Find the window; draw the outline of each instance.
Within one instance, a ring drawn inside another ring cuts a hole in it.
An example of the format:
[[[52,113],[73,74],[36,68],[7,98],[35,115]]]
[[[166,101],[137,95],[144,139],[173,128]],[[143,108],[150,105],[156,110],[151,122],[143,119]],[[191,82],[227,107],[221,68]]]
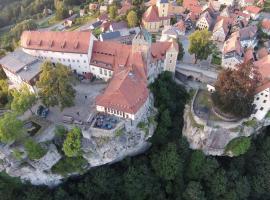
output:
[[[79,62],[79,60],[76,61]]]
[[[86,60],[84,60],[84,63],[86,63]]]
[[[172,63],[172,60],[170,60],[170,63]]]
[[[261,112],[264,108],[262,107],[260,108]]]
[[[112,72],[110,70],[109,72],[109,76],[111,77],[112,76]]]
[[[107,70],[104,70],[104,75],[107,76]]]
[[[60,60],[62,59],[58,58],[59,61],[62,61]]]
[[[75,62],[74,58],[72,61],[73,62]]]
[[[256,100],[259,100],[259,97],[257,97]]]
[[[70,62],[70,59],[68,59],[68,62]]]
[[[65,62],[65,59],[62,60]]]
[[[264,100],[263,103],[266,103],[266,100]]]
[[[99,68],[100,72],[100,74],[104,74],[102,72],[102,68]]]

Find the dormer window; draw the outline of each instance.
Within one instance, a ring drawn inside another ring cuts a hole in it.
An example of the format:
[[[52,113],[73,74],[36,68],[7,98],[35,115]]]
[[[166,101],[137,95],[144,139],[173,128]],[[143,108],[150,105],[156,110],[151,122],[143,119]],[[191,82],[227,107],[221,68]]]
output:
[[[65,41],[61,43],[61,48],[65,48],[66,44],[66,41]]]
[[[76,50],[79,46],[79,42],[77,42],[79,41],[75,42],[74,47]]]

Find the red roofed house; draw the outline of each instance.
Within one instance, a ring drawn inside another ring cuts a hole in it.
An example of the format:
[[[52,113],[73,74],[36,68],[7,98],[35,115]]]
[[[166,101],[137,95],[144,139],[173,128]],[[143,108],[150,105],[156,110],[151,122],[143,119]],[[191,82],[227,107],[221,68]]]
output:
[[[248,6],[244,8],[243,12],[247,14],[251,14],[250,15],[253,20],[257,20],[259,17],[261,10],[261,8],[256,6]]]
[[[270,19],[266,19],[266,18],[262,20],[262,24],[261,25],[262,31],[268,35],[270,35]]]
[[[225,41],[230,29],[230,23],[228,19],[226,18],[221,18],[215,25],[213,30],[212,39],[216,41],[224,42]]]
[[[254,112],[252,115],[253,118],[254,116],[257,120],[261,120],[266,116],[270,109],[270,55],[263,57],[257,61],[254,62],[254,65],[258,70],[262,76],[262,80],[261,84],[256,90],[256,94],[254,98],[255,111]]]
[[[169,5],[169,4],[168,0],[158,0],[156,3],[156,4],[150,6],[143,15],[142,20],[142,25],[143,23],[144,28],[150,32],[158,32],[160,29],[161,28],[165,26],[170,25]]]
[[[225,42],[223,48],[222,62],[222,66],[226,68],[235,68],[235,66],[242,63],[243,61],[243,54],[244,52],[240,41],[238,36],[236,35],[234,35],[226,41]]]
[[[91,71],[89,67],[89,60],[91,59],[91,55],[93,43],[96,39],[94,35],[91,34],[91,32],[81,32],[77,31],[69,32],[39,31],[24,31],[21,36],[21,46],[23,51],[42,60],[49,60],[54,63],[58,62],[70,67],[75,72],[79,74],[85,74]]]

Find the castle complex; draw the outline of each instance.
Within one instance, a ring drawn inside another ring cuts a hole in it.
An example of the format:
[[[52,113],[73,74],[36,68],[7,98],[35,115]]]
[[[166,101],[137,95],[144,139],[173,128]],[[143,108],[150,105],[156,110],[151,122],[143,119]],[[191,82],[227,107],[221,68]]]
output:
[[[89,32],[50,32],[28,31],[23,32],[21,39],[21,43],[22,51],[27,55],[39,60],[50,61],[53,63],[61,63],[69,67],[75,74],[79,74],[86,77],[91,74],[98,78],[110,83],[103,93],[97,96],[96,101],[96,111],[102,112],[133,120],[138,120],[147,110],[149,106],[149,92],[147,86],[163,71],[170,71],[174,73],[178,54],[178,44],[173,41],[160,42],[152,43],[151,35],[146,30],[142,29],[134,38],[131,45],[127,45],[111,41],[99,41]],[[10,70],[10,65],[6,66],[6,63],[0,60],[0,63],[8,76],[15,73]],[[14,55],[11,54],[9,60],[14,59]],[[31,83],[34,86],[33,80]]]

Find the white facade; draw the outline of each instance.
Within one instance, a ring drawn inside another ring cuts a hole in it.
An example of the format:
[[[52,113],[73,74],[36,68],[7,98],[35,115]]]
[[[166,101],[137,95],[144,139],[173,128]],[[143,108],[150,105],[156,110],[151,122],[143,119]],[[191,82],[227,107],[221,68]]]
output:
[[[240,42],[242,47],[249,48],[253,48],[257,45],[258,41],[257,39],[252,39],[250,40],[241,40]]]
[[[235,56],[228,57],[222,56],[222,67],[227,68],[235,69],[236,65],[243,63],[243,59],[239,56],[235,55]]]
[[[225,5],[230,6],[228,5],[233,6],[235,4],[235,0],[218,0],[218,1],[221,5]]]
[[[257,120],[261,120],[266,116],[270,109],[270,99],[269,97],[270,93],[270,89],[268,88],[264,90],[255,95],[254,100],[255,109],[253,115],[252,113],[251,117],[255,117]]]
[[[113,73],[113,71],[108,69],[103,68],[96,66],[95,67],[92,63],[90,66],[90,72],[95,76],[98,78],[102,79],[106,81],[107,81],[112,77]]]
[[[68,66],[73,70],[79,74],[90,72],[89,63],[89,59],[87,54],[68,53],[58,52],[49,51],[39,50],[35,50],[25,49],[23,48],[24,51],[29,54],[38,58],[42,60],[47,60],[52,62],[53,63],[60,63],[64,65]]]
[[[134,121],[141,121],[141,120],[148,110],[150,106],[150,102],[149,95],[145,102],[141,107],[135,114],[133,113],[129,113],[113,109],[109,108],[106,108],[102,106],[97,105],[96,108],[98,112],[105,112],[112,115],[116,115],[115,116],[127,119],[130,119]]]
[[[196,27],[201,30],[207,29],[208,30],[210,26],[210,25],[206,19],[205,17],[201,17],[201,19],[200,17],[196,24]]]

